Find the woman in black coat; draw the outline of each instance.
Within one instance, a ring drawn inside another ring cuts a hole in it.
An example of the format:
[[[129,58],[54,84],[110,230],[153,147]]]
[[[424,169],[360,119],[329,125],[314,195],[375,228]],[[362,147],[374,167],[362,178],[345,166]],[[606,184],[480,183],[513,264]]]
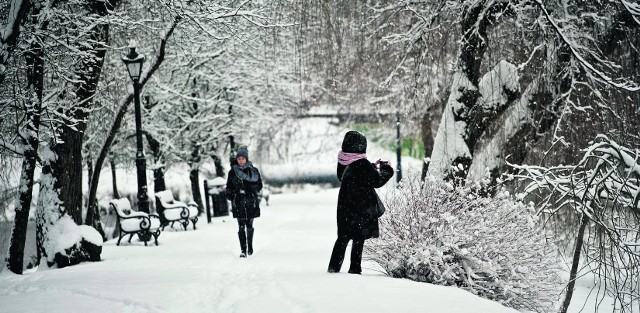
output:
[[[377,196],[374,188],[382,187],[393,175],[393,168],[386,162],[377,161],[373,164],[366,159],[367,140],[364,135],[356,131],[349,131],[345,135],[342,145],[342,149],[338,155],[337,175],[342,183],[339,191],[337,213],[338,236],[333,249],[329,265],[328,272],[333,273],[339,272],[341,268],[349,240],[353,240],[349,273],[360,274],[362,270],[361,265],[362,253],[365,239],[374,238],[379,236],[378,220],[373,209],[377,204]]]
[[[248,159],[248,150],[244,147],[240,147],[236,154],[236,160],[232,161],[230,170],[227,177],[226,194],[227,199],[232,200],[232,211],[233,217],[237,219],[239,227],[238,235],[241,248],[241,258],[245,257],[253,254],[253,238],[254,232],[253,223],[253,219],[260,216],[260,212],[258,192],[262,189],[263,185],[261,176],[259,171]]]

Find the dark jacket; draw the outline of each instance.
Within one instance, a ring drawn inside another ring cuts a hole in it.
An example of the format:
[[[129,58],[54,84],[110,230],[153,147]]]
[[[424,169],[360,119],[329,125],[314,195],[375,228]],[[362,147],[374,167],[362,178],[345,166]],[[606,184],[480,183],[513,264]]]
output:
[[[380,170],[376,169],[374,164],[365,159],[362,159],[351,163],[348,167],[338,163],[337,172],[337,176],[343,182],[339,191],[337,213],[338,236],[352,238],[375,238],[379,236],[378,219],[372,213],[371,208],[377,205],[377,201],[375,189],[383,186],[393,175],[393,168],[387,164],[382,164]]]
[[[240,168],[235,160],[231,164],[231,170],[228,172],[226,190],[226,198],[232,201],[232,213],[234,218],[255,218],[260,216],[260,212],[258,192],[263,188],[262,178],[258,169],[251,164],[251,162],[247,162],[244,168]]]

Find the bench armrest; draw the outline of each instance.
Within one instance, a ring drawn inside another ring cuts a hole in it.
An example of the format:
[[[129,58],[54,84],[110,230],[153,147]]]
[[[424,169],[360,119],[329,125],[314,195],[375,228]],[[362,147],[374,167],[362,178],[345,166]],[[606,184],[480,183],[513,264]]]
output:
[[[162,202],[161,204],[165,209],[180,208],[184,207],[185,209],[187,206],[187,204],[177,201],[172,202],[174,203],[170,203]]]

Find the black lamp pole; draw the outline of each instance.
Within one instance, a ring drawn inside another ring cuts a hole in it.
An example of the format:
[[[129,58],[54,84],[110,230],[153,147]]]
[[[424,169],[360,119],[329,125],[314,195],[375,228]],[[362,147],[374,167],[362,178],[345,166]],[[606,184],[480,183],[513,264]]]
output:
[[[398,111],[397,114],[397,120],[396,124],[397,132],[397,145],[396,154],[397,158],[396,181],[399,184],[402,178],[401,154],[401,147],[400,126],[400,115]]]
[[[230,164],[234,159],[235,161],[235,144],[234,137],[232,133],[229,134],[230,154]],[[231,123],[233,122],[232,113],[232,108],[233,106],[230,102],[229,107],[229,114],[231,119]]]
[[[224,95],[225,99],[229,102],[229,107],[228,111],[230,118],[230,124],[232,127],[233,121],[233,103],[232,103],[235,97],[235,87],[231,87],[231,88],[224,87]],[[230,154],[229,159],[230,163],[234,161],[235,159],[235,154],[236,150],[234,137],[232,132],[230,132],[229,135]]]
[[[134,91],[135,111],[136,133],[137,148],[136,155],[136,160],[138,191],[137,197],[138,199],[138,209],[142,212],[149,213],[149,203],[147,191],[146,168],[146,160],[143,149],[143,144],[141,120],[140,89],[140,75],[145,56],[135,52],[135,43],[129,45],[130,51],[126,56],[122,57],[122,59],[126,66],[133,83]]]

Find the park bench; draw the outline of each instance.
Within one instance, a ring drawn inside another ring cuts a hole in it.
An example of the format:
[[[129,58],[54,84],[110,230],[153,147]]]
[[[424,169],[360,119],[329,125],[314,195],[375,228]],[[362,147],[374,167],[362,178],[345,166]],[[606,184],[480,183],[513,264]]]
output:
[[[171,224],[171,228],[175,222],[179,222],[183,227],[185,231],[190,221],[193,225],[193,229],[195,230],[198,219],[198,208],[196,203],[192,201],[187,204],[183,202],[175,200],[171,191],[169,190],[155,192],[156,204],[156,209],[159,215],[163,231],[165,226]]]
[[[159,216],[153,213],[149,214],[132,210],[129,200],[125,198],[115,199],[110,201],[110,206],[112,206],[117,216],[119,227],[119,238],[117,244],[119,246],[121,239],[128,234],[129,238],[128,242],[130,243],[133,235],[138,234],[140,240],[144,242],[146,247],[146,245],[153,235],[157,247],[158,244],[157,238],[160,234],[160,227],[161,225]]]

